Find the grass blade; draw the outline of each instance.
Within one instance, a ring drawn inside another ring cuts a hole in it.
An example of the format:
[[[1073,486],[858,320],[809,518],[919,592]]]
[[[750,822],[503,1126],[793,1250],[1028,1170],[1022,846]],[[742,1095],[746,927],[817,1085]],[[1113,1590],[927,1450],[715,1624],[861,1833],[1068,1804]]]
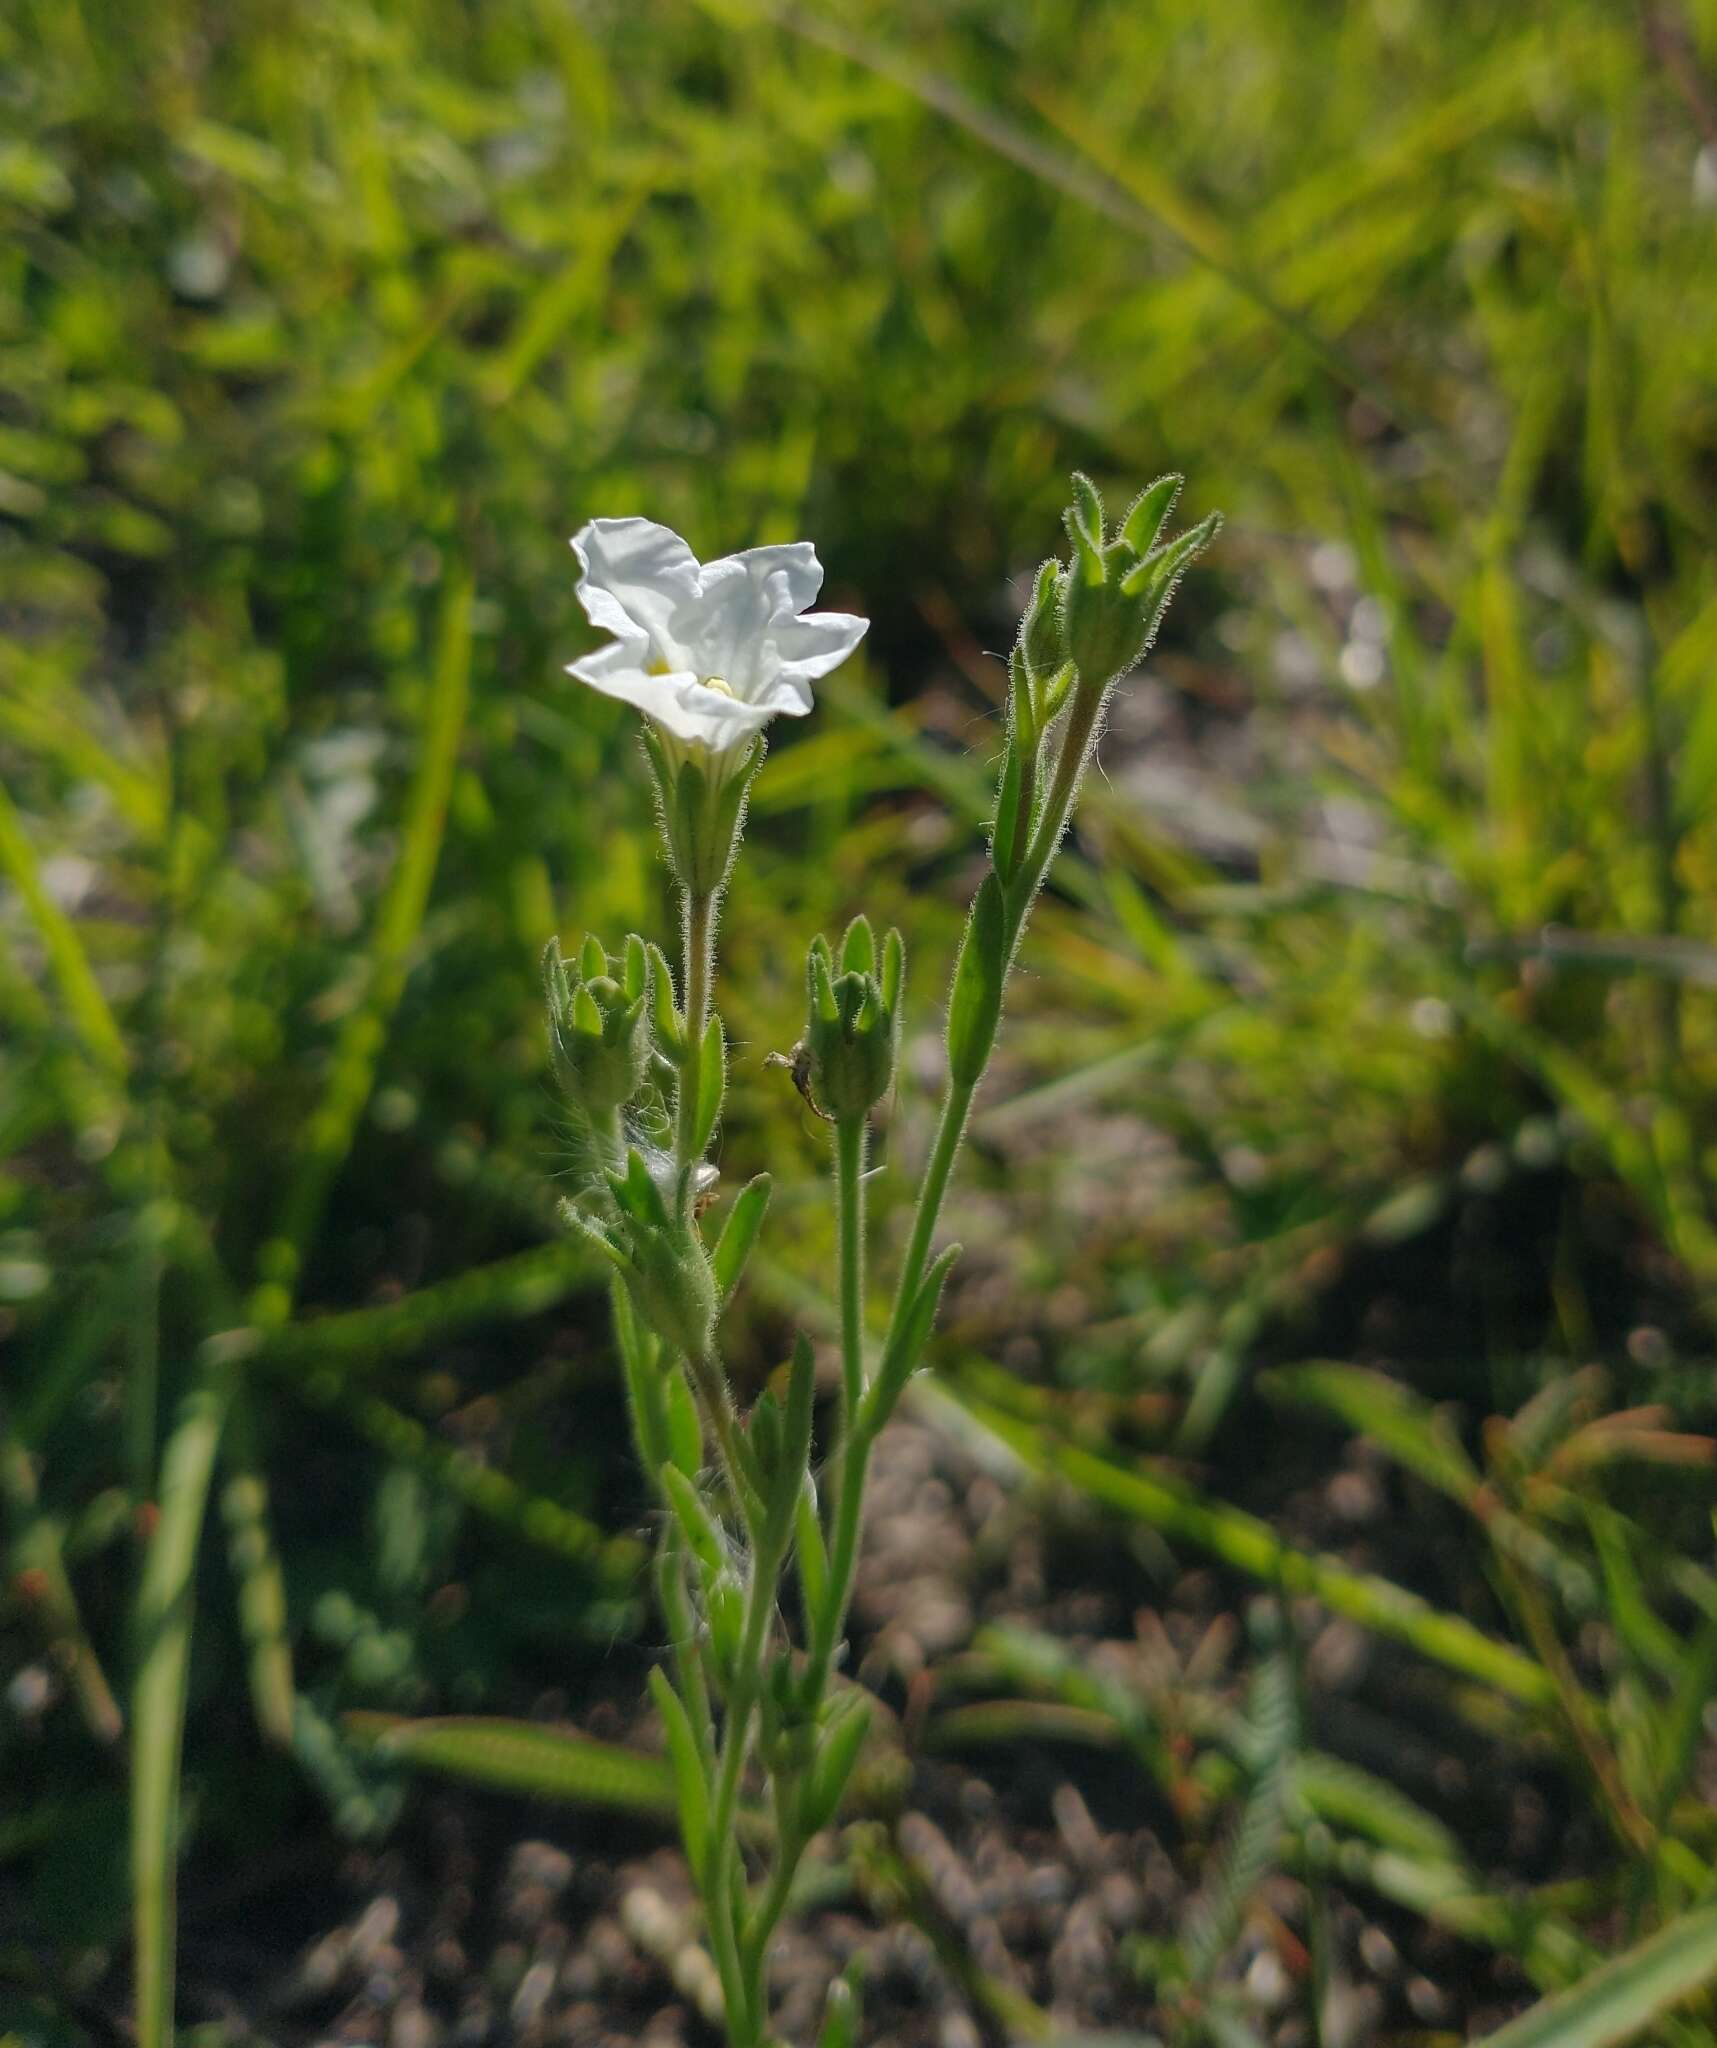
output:
[[[138,1664],[133,1694],[131,1856],[134,1905],[135,1995],[138,2048],[172,2048],[179,1787],[194,1597],[194,1569],[217,1447],[231,1394],[230,1375],[217,1369],[205,1372],[182,1404],[162,1460],[158,1521],[145,1558],[137,1602]]]
[[[1707,1906],[1676,1920],[1649,1939],[1604,1964],[1566,1990],[1545,1999],[1483,2041],[1482,2048],[1606,2048],[1629,2039],[1717,1974],[1717,1906]]]
[[[1309,1593],[1370,1629],[1405,1643],[1449,1669],[1535,1707],[1555,1705],[1558,1695],[1553,1679],[1536,1661],[1458,1617],[1435,1609],[1409,1591],[1375,1575],[1359,1573],[1332,1558],[1303,1552],[1283,1542],[1266,1523],[1226,1504],[1210,1501],[1167,1473],[1126,1468],[1043,1434],[956,1388],[948,1390],[959,1406],[1036,1470],[1057,1473],[1096,1499],[1171,1536],[1193,1543],[1233,1567],[1288,1593]]]

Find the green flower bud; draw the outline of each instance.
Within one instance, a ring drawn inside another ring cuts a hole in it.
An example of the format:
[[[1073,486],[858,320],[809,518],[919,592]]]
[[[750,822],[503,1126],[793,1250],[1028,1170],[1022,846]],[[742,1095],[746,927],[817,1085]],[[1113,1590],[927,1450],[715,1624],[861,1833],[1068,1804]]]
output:
[[[647,1013],[650,975],[643,943],[629,936],[621,961],[612,963],[594,936],[584,940],[576,972],[563,958],[556,940],[545,951],[543,967],[551,1039],[561,1074],[574,1101],[595,1119],[605,1119],[637,1098],[647,1077],[650,1047]]]
[[[1169,598],[1182,571],[1212,539],[1221,522],[1216,514],[1160,549],[1156,544],[1178,492],[1180,479],[1171,475],[1150,486],[1129,509],[1114,540],[1106,539],[1100,498],[1089,480],[1076,474],[1073,480],[1075,497],[1065,516],[1076,558],[1061,583],[1061,616],[1066,648],[1084,688],[1100,689],[1136,666],[1150,647]]]
[[[807,962],[807,1026],[800,1053],[806,1091],[815,1108],[836,1121],[861,1120],[891,1087],[898,1049],[904,955],[899,933],[891,930],[884,939],[879,976],[874,936],[867,920],[860,916],[847,929],[837,974],[828,944],[819,936],[812,943]]]

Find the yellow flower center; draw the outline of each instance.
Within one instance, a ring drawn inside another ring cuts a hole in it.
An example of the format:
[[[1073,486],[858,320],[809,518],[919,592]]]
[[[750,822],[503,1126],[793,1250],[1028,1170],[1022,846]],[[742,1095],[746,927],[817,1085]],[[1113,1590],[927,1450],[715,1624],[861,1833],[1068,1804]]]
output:
[[[727,682],[719,677],[712,676],[699,679],[701,686],[736,701],[735,693]],[[667,675],[674,672],[670,664],[663,659],[658,658],[650,663],[646,672],[653,676]]]

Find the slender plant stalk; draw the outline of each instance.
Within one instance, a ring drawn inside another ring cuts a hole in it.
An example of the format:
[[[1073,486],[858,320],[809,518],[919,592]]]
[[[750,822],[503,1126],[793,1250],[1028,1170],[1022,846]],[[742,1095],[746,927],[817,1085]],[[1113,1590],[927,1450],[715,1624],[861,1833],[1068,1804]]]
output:
[[[709,1014],[711,977],[719,902],[716,892],[685,890],[683,915],[683,974],[686,1045],[677,1109],[676,1158],[682,1172],[695,1165],[695,1126],[700,1092],[703,1040]]]
[[[842,1429],[850,1431],[856,1422],[864,1390],[863,1323],[864,1277],[864,1175],[867,1133],[864,1119],[842,1118],[836,1129],[837,1199],[842,1367]]]

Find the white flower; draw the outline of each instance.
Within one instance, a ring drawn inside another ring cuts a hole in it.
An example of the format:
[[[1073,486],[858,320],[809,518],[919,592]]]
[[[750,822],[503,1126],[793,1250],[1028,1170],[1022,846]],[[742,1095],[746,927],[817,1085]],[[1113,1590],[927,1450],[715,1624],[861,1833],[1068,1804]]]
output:
[[[812,684],[848,659],[867,630],[869,621],[840,613],[807,611],[823,584],[823,570],[810,542],[755,548],[702,566],[677,533],[643,518],[589,521],[570,542],[583,570],[576,591],[590,622],[616,635],[612,643],[568,666],[568,674],[647,713],[676,740],[722,753],[746,742],[778,714],[801,716],[813,709]]]

